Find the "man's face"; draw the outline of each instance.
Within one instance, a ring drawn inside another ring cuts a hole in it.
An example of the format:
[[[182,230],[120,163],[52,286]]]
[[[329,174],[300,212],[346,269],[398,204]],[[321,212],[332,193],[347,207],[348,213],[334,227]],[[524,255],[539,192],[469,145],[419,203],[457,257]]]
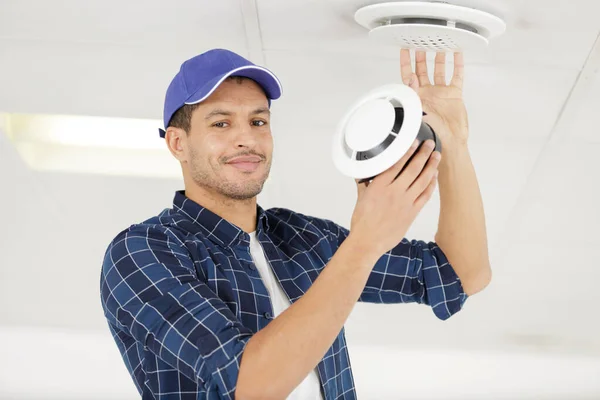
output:
[[[186,160],[188,164],[188,170],[194,182],[206,190],[237,200],[251,199],[260,193],[269,174],[271,165],[273,144],[270,126],[270,116],[267,99],[263,91],[256,82],[248,79],[239,80],[234,78],[225,80],[210,96],[195,109],[192,115],[190,132],[187,138]]]

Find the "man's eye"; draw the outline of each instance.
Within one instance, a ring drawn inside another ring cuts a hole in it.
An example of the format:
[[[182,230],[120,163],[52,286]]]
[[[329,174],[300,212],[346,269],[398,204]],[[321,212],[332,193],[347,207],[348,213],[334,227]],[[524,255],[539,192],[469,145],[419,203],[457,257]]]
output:
[[[227,123],[225,122],[218,122],[214,124],[212,125],[218,128],[224,128]]]
[[[253,120],[253,125],[256,126],[262,126],[266,125],[266,122],[262,120],[255,120],[254,122]]]

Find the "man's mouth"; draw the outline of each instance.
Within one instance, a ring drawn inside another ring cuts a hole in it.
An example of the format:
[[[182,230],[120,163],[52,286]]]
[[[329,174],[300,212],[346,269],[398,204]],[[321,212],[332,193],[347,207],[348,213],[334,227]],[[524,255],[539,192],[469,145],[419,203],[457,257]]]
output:
[[[235,162],[233,163],[227,163],[230,165],[240,170],[247,171],[254,171],[259,167],[260,163],[261,162]]]
[[[237,157],[229,161],[228,164],[240,170],[247,171],[255,171],[259,166],[262,161],[261,157],[255,156],[240,156],[242,157]]]

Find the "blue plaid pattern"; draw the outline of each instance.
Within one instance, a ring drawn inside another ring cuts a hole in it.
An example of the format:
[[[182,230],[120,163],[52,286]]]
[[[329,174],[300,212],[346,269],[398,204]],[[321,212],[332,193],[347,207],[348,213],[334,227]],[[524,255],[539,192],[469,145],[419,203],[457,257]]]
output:
[[[186,197],[184,191],[177,191],[172,208],[164,210],[157,216],[125,229],[112,240],[105,253],[101,276],[101,301],[111,332],[142,399],[233,399],[242,355],[250,338],[274,318],[268,293],[254,264],[250,252],[248,234]],[[405,239],[376,263],[359,301],[375,303],[402,303],[415,302],[430,305],[438,318],[446,319],[461,309],[466,299],[459,279],[437,244]],[[257,237],[276,276],[292,304],[307,291],[350,232],[329,220],[307,216],[282,208],[263,209],[258,205]],[[356,398],[354,382],[343,328],[318,365],[323,394],[327,400]]]

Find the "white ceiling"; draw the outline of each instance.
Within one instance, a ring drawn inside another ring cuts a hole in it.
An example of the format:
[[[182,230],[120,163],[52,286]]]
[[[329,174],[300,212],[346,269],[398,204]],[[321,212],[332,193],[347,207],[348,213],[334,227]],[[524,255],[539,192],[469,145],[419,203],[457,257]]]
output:
[[[465,95],[472,129],[470,147],[484,199],[495,280],[486,291],[469,300],[464,311],[442,324],[423,306],[357,305],[347,325],[349,342],[364,346],[377,337],[378,344],[404,348],[528,351],[600,357],[600,323],[597,318],[600,236],[600,157],[600,39],[600,3],[595,0],[574,0],[563,2],[506,0],[494,3],[507,11],[508,31],[483,52],[466,54]],[[377,85],[399,80],[399,49],[370,42],[363,29],[351,19],[356,8],[376,1],[338,0],[143,1],[1,0],[0,5],[0,112],[65,114],[160,119],[165,88],[183,60],[211,48],[224,46],[272,69],[283,82],[284,96],[273,104],[275,157],[271,178],[259,200],[264,207],[281,206],[333,220],[348,227],[355,200],[354,182],[339,175],[330,161],[331,135],[340,116],[357,97]],[[0,325],[65,328],[106,333],[98,292],[99,270],[105,248],[116,232],[169,206],[174,190],[182,188],[181,180],[40,172],[29,169],[5,135],[0,134],[0,207],[5,210],[0,241]],[[431,240],[436,229],[438,198],[428,205],[408,234],[413,238]]]
[[[436,399],[455,400],[508,399],[530,400],[597,399],[600,383],[597,379],[600,359],[582,356],[547,353],[542,355],[529,352],[483,350],[464,352],[449,348],[424,350],[355,343],[350,350],[358,398],[368,400],[394,399],[427,400]],[[12,346],[0,347],[3,362],[0,366],[0,393],[3,399],[34,399],[79,400],[84,399],[113,400],[140,399],[110,336],[95,332],[75,332],[44,328],[34,332],[20,328],[0,329],[0,343],[11,343]],[[36,377],[35,384],[31,384],[31,365],[43,373]],[[20,350],[25,347],[31,350],[25,354]],[[432,375],[436,381],[432,385]]]

